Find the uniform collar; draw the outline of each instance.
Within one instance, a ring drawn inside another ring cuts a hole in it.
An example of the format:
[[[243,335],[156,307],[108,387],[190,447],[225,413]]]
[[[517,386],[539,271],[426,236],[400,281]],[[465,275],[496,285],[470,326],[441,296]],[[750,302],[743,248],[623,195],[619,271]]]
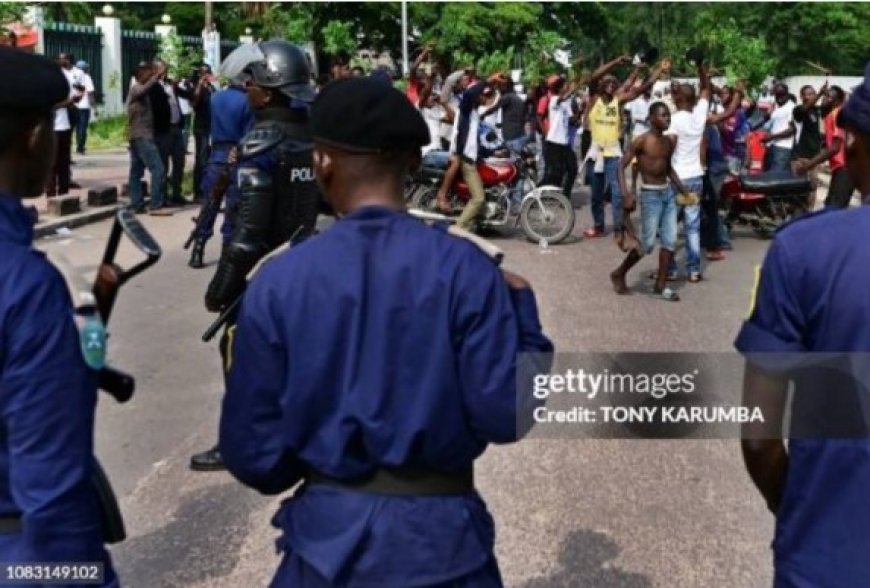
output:
[[[23,205],[20,199],[11,196],[5,193],[0,192],[0,242],[9,242],[22,245],[30,245],[33,239],[34,229],[34,218]]]
[[[405,212],[401,210],[381,205],[365,205],[358,208],[346,215],[342,217],[342,220],[371,220],[385,218]]]

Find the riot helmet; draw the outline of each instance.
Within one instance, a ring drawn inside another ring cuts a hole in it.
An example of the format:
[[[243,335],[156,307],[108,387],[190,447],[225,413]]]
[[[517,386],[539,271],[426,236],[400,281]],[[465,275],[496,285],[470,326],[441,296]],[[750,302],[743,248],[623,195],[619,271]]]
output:
[[[260,87],[276,89],[288,97],[307,102],[313,102],[315,94],[310,82],[310,62],[308,56],[300,47],[281,40],[273,40],[259,43],[259,47],[263,55],[263,59],[251,62],[244,70],[252,76],[252,82]]]

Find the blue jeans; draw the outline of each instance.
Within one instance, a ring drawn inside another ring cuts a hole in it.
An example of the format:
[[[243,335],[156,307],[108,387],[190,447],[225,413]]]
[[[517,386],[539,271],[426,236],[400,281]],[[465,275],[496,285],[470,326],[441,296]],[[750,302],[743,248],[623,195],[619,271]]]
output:
[[[611,196],[611,202],[614,231],[622,231],[622,227],[623,200],[618,180],[620,157],[604,157],[604,173],[593,173],[591,192],[591,209],[596,229],[603,231],[605,227],[604,196],[606,186],[610,186]],[[586,165],[592,165],[591,161]]]
[[[677,214],[676,195],[673,189],[668,187],[661,190],[641,190],[640,197],[642,228],[641,240],[645,254],[652,253],[657,235],[661,242],[661,248],[673,252],[676,246],[677,232]]]
[[[768,149],[765,155],[765,171],[780,171],[787,172],[791,171],[791,159],[792,149],[786,148],[771,146]]]
[[[157,208],[164,205],[164,194],[165,172],[157,146],[153,139],[140,139],[130,140],[130,167],[128,181],[132,208],[138,208],[144,205],[141,187],[141,180],[147,167],[151,177],[151,208]]]
[[[505,143],[513,154],[518,154],[534,139],[530,136],[523,136],[518,138],[505,141]],[[517,205],[521,203],[522,199],[525,195],[524,190],[528,187],[524,181],[518,181],[517,183],[511,191],[510,197],[512,202]]]
[[[78,153],[84,153],[86,145],[88,128],[91,114],[91,109],[79,109],[78,113],[79,115],[76,128],[76,149]]]
[[[694,205],[682,207],[684,217],[683,221],[686,240],[686,270],[689,274],[701,272],[700,237],[700,227],[701,207],[700,203]],[[701,196],[703,189],[703,176],[681,180],[687,190]],[[672,259],[668,273],[677,273],[676,259]],[[675,187],[671,190],[675,192]]]

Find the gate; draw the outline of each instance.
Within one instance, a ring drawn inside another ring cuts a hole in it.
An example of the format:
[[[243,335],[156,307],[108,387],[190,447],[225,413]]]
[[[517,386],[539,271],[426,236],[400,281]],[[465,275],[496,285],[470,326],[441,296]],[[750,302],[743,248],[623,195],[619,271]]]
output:
[[[95,103],[103,103],[102,70],[102,31],[97,27],[56,22],[46,23],[44,31],[44,52],[47,57],[55,58],[61,53],[71,54],[75,61],[84,60],[90,65],[89,74],[94,82],[95,90]]]
[[[159,53],[159,40],[157,34],[152,32],[122,30],[122,70],[120,83],[125,102],[130,86],[130,82],[137,66],[140,62],[153,60]]]

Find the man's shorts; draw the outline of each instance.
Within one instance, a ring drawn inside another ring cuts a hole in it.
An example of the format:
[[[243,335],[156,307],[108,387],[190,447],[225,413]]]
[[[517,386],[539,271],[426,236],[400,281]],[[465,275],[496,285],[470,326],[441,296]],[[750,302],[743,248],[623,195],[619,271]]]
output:
[[[677,234],[677,216],[678,208],[676,204],[676,191],[670,185],[655,189],[641,188],[640,201],[642,220],[642,244],[644,253],[648,254],[653,251],[657,235],[660,240],[662,249],[674,251],[676,246]]]

